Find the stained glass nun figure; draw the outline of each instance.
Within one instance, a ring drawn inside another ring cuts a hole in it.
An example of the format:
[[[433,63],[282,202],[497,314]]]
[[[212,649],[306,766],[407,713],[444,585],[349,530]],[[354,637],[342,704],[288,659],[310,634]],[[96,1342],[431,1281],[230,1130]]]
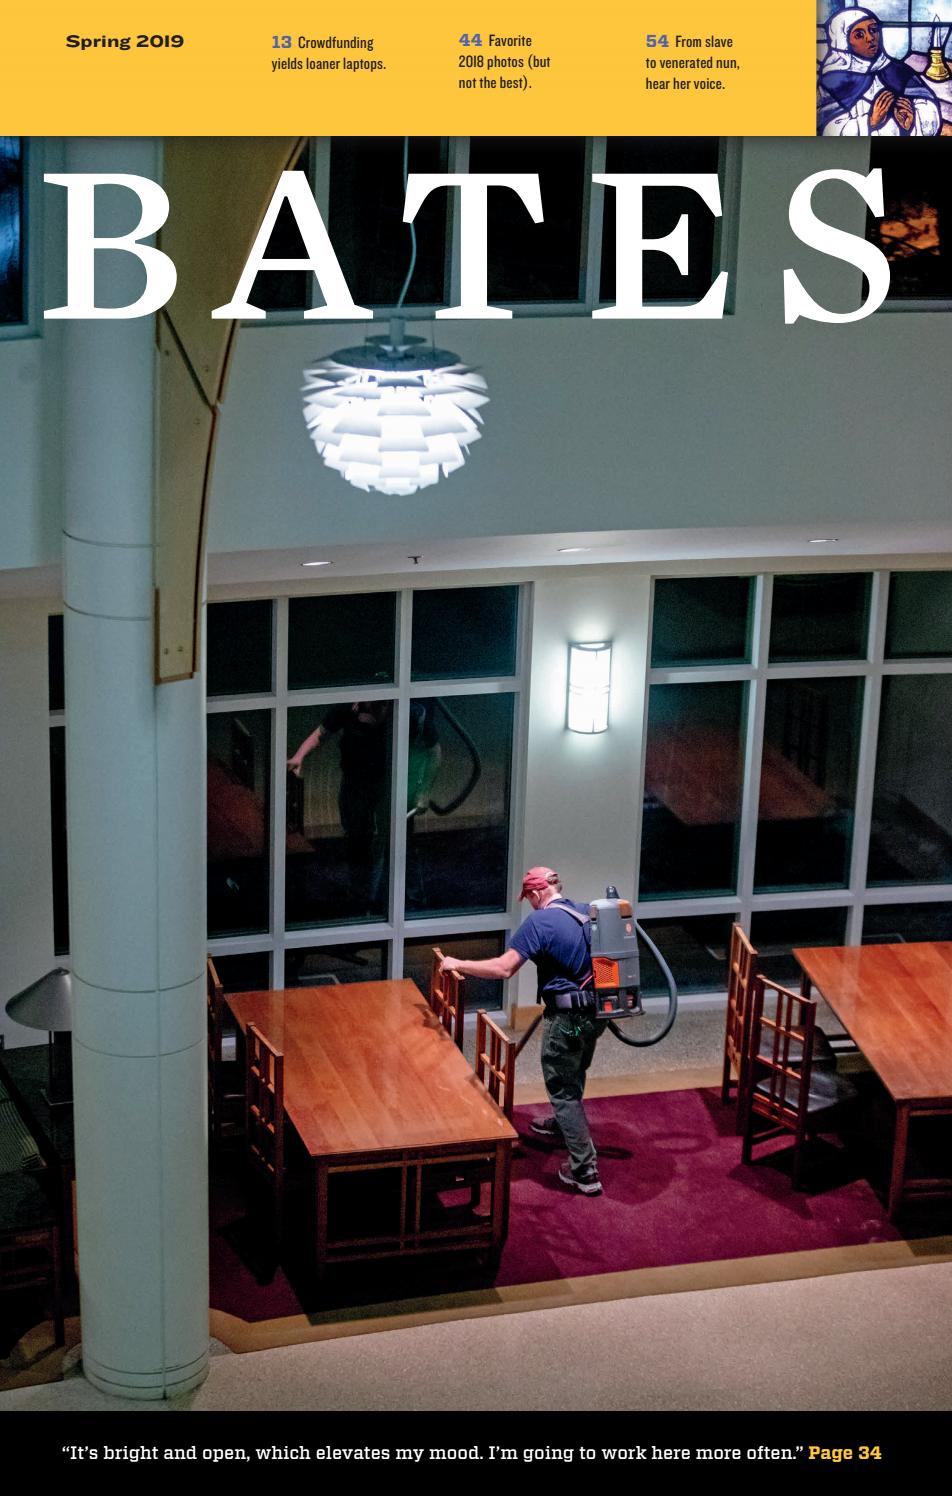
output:
[[[905,63],[891,57],[883,50],[880,20],[874,13],[862,8],[848,8],[835,13],[826,25],[830,48],[820,67],[818,91],[818,135],[831,136],[923,137],[940,134],[941,117],[937,99],[925,81]]]

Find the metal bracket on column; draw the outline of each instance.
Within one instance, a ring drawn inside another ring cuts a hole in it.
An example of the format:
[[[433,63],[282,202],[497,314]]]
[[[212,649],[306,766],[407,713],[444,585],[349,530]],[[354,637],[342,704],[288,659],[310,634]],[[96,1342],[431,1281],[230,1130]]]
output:
[[[200,657],[199,629],[208,505],[218,417],[239,324],[211,319],[210,310],[230,300],[282,171],[293,169],[306,144],[306,139],[207,138],[165,140],[163,183],[171,203],[169,219],[160,236],[160,248],[174,260],[179,278],[172,301],[157,316],[156,510],[155,683],[186,679],[198,670]]]

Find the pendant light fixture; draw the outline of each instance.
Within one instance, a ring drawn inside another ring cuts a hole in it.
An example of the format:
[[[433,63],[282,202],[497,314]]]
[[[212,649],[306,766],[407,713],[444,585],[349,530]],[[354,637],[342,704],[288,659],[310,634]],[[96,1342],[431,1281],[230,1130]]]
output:
[[[453,353],[427,345],[426,339],[406,335],[402,310],[416,265],[417,251],[415,225],[410,223],[411,257],[388,334],[368,338],[361,346],[338,351],[318,361],[304,372],[304,414],[309,433],[324,463],[361,490],[406,497],[463,467],[469,446],[481,436],[481,407],[488,402],[486,380]],[[408,172],[409,138],[405,138],[403,161],[404,188]]]

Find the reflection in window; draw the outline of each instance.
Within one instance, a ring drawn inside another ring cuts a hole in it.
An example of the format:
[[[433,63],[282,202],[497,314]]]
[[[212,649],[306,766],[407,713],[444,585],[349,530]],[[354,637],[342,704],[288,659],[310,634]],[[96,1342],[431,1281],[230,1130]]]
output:
[[[655,667],[742,663],[750,658],[750,631],[753,582],[749,577],[667,578],[656,580],[653,613],[651,665]]]
[[[715,218],[698,194],[684,187],[648,186],[643,193],[645,239],[663,238],[674,231],[683,215],[688,218],[689,272],[682,276],[672,258],[663,252],[649,251],[643,256],[644,301],[700,301],[715,279],[713,262]],[[606,149],[606,173],[664,174],[682,176],[688,173],[718,174],[719,146],[718,138],[656,137],[609,138]],[[592,191],[604,193],[600,301],[613,302],[616,292],[616,189],[596,186]]]
[[[411,247],[410,227],[404,223],[404,138],[335,137],[330,144],[329,232],[344,275],[356,304],[371,307],[395,307],[409,266]],[[408,305],[445,305],[448,300],[446,281],[446,224],[453,191],[445,188],[430,193],[415,216],[417,255],[412,279],[405,298]],[[409,140],[409,173],[445,173],[448,168],[447,140],[424,137]]]
[[[577,302],[580,298],[580,271],[585,183],[586,140],[580,138],[471,138],[469,172],[538,174],[544,216],[542,222],[534,223],[519,195],[507,188],[490,188],[487,200],[488,230],[487,243],[488,299],[490,303]]]
[[[675,974],[679,990],[682,994],[726,991],[731,926],[737,915],[722,915],[643,920],[642,924]],[[665,978],[650,950],[640,941],[641,991],[645,996],[667,995],[668,990]]]
[[[17,137],[0,137],[0,325],[20,324],[26,320],[24,289],[23,222],[23,161],[22,140]]]
[[[213,958],[216,971],[225,993],[232,993],[267,990],[271,987],[270,974],[270,954],[266,951],[228,955],[216,954]]]
[[[864,915],[862,940],[864,944],[893,944],[907,942],[919,942],[952,941],[952,902],[938,902],[901,905],[875,905],[867,908]]]
[[[952,778],[948,770],[952,746],[952,675],[887,676],[883,681],[873,805],[868,878],[869,884],[933,883],[952,881]]]
[[[69,950],[68,872],[67,853],[65,727],[52,727],[50,731],[50,765],[54,949],[56,955],[66,954]]]
[[[774,578],[770,638],[770,663],[846,660],[866,658],[867,645],[870,575],[854,574],[778,576]]]
[[[301,773],[287,772],[286,913],[288,928],[385,918],[388,904],[392,702],[371,700],[340,703],[330,707],[292,709],[288,713],[288,753]]]
[[[738,682],[689,685],[655,685],[650,689],[646,760],[640,891],[642,899],[682,894],[732,893],[736,890],[738,837],[741,801],[743,733],[746,710],[746,687]]]
[[[271,692],[272,687],[272,619],[273,605],[271,601],[210,604],[207,610],[207,695],[212,696],[228,696]]]
[[[812,887],[839,887],[848,884],[853,822],[863,683],[859,678],[776,680],[767,684],[755,870],[755,891]]]
[[[285,956],[285,987],[321,987],[382,980],[386,975],[386,951],[382,944],[360,945],[345,944],[321,948],[287,949]]]
[[[890,300],[949,298],[952,294],[952,246],[949,242],[952,189],[948,167],[948,142],[944,139],[924,140],[872,140],[870,148],[870,168],[883,171],[884,213],[882,220],[867,216],[867,237],[888,259],[890,270]]]
[[[503,693],[412,700],[410,704],[410,744],[406,870],[406,908],[408,915],[488,912],[505,909],[508,902],[507,880],[514,695]]]
[[[404,975],[415,982],[421,993],[426,994],[429,986],[433,946],[438,945],[446,954],[468,961],[476,961],[498,957],[503,952],[504,940],[502,934],[491,933],[476,935],[446,935],[406,941],[404,945]],[[504,982],[500,980],[481,979],[469,976],[464,979],[464,1002],[467,1013],[473,1014],[480,1008],[494,1009],[503,1007]]]
[[[271,714],[266,711],[251,711],[238,714],[212,713],[207,718],[207,843],[208,928],[210,937],[265,931],[269,924],[269,810],[271,738]]]
[[[518,587],[504,587],[439,589],[416,591],[413,597],[412,680],[426,680],[504,677],[515,674]]]
[[[752,915],[750,938],[758,951],[760,970],[767,979],[799,990],[801,968],[791,952],[796,948],[845,945],[847,912],[846,908],[811,909],[813,910],[769,911],[756,912]]]
[[[289,690],[320,689],[390,683],[394,681],[396,624],[396,593],[375,593],[291,598],[289,606],[288,684]]]
[[[887,659],[932,658],[952,655],[952,572],[902,572],[891,575],[885,653]]]

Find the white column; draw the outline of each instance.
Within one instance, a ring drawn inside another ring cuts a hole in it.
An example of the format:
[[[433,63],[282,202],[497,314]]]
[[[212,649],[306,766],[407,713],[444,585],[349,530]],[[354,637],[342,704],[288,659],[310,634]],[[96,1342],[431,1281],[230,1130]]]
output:
[[[67,322],[63,397],[65,468],[64,541],[70,923],[75,1009],[73,1039],[83,1370],[96,1386],[134,1399],[171,1397],[202,1381],[208,1367],[207,1167],[205,1105],[204,689],[202,679],[153,686],[153,477],[154,325],[147,319]],[[147,140],[74,140],[67,147],[67,171],[111,171],[160,179],[160,144]],[[142,269],[132,255],[111,251],[97,255],[99,304],[132,302],[141,290]],[[124,233],[137,221],[138,206],[127,191],[100,188],[97,232]]]

